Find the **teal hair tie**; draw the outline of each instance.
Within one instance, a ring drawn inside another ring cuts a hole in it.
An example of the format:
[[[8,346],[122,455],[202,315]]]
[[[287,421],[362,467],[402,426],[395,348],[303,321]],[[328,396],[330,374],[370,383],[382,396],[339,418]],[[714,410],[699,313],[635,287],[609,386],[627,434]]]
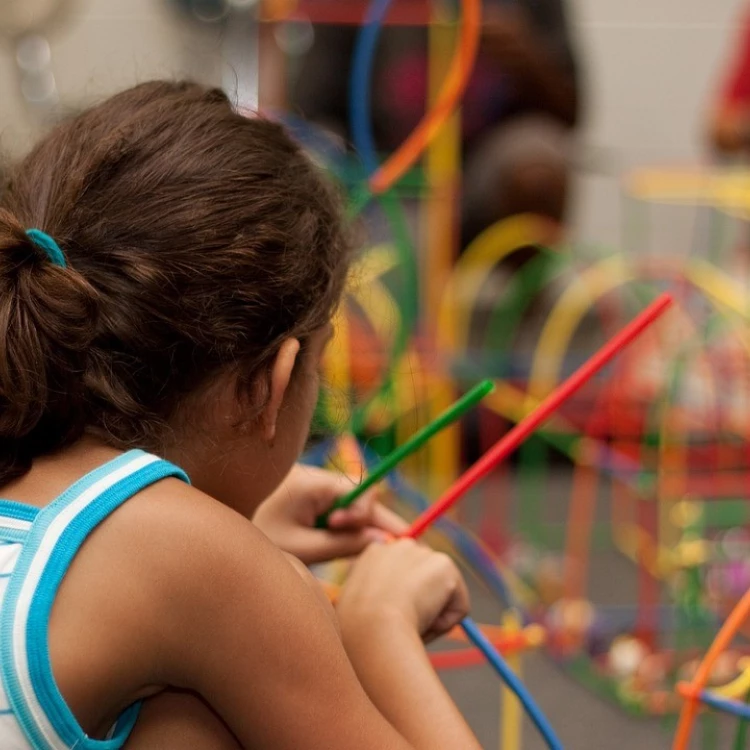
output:
[[[67,265],[64,254],[55,240],[43,231],[36,229],[29,229],[25,231],[27,236],[35,246],[43,250],[47,255],[50,261],[55,265],[63,268],[67,267]]]

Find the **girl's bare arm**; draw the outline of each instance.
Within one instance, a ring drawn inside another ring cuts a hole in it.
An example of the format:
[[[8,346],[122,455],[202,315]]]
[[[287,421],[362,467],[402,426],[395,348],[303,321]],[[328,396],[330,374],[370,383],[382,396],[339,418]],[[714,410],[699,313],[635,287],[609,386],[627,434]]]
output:
[[[262,747],[271,750],[304,747],[308,750],[450,750],[469,750],[479,747],[431,668],[419,640],[418,623],[408,621],[397,602],[374,608],[366,598],[350,600],[342,614],[344,641],[352,653],[349,661],[337,629],[314,592],[281,554],[252,525],[233,512],[189,490],[180,501],[180,521],[170,529],[171,545],[161,545],[160,562],[175,574],[161,578],[169,589],[156,596],[163,603],[158,619],[160,636],[167,644],[157,681],[198,691],[224,721],[243,748]],[[414,553],[405,546],[401,555],[418,555],[422,568],[401,571],[418,588],[421,576],[427,582],[432,553]],[[369,582],[376,581],[379,562],[371,559]],[[435,592],[435,596],[449,599],[447,592]],[[186,561],[185,548],[193,550]]]

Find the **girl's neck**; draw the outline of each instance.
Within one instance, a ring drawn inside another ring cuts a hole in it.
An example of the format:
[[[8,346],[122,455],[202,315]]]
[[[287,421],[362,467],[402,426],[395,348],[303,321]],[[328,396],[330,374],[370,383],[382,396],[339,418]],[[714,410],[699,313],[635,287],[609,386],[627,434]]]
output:
[[[73,445],[52,455],[40,457],[35,459],[29,472],[22,476],[0,487],[0,496],[4,499],[38,507],[45,507],[72,484],[86,474],[119,455],[122,451],[109,447],[102,441],[93,437],[85,436]]]

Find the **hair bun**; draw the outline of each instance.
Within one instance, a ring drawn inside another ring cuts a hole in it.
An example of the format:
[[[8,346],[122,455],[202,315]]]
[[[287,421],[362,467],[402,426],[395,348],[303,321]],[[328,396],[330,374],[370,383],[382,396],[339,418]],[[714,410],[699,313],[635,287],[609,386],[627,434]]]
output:
[[[76,410],[76,394],[80,393],[86,353],[96,333],[98,301],[94,288],[74,269],[60,267],[51,261],[43,248],[38,247],[27,234],[23,226],[7,211],[0,209],[0,440],[18,440],[30,436],[44,419],[44,429],[67,429],[71,414]],[[3,474],[0,457],[0,480],[9,478]]]

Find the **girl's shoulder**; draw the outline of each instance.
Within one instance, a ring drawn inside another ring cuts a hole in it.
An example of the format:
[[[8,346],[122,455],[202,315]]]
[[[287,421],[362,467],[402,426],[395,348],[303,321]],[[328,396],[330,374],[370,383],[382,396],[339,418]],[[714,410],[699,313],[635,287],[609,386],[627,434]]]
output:
[[[108,519],[109,529],[102,529],[108,535],[107,546],[115,545],[125,550],[139,549],[139,556],[128,555],[142,570],[142,575],[147,575],[149,570],[159,573],[163,580],[184,579],[205,569],[209,558],[212,565],[230,564],[231,550],[240,545],[244,552],[262,558],[269,553],[275,554],[276,550],[250,520],[227,506],[177,478],[166,478],[137,493]]]
[[[110,725],[120,707],[151,695],[158,686],[198,687],[195,666],[196,645],[213,638],[215,650],[219,648],[218,639],[225,640],[216,627],[222,612],[229,622],[243,616],[237,609],[238,591],[244,591],[243,598],[267,601],[288,588],[291,566],[249,520],[177,478],[169,477],[153,482],[130,497],[99,523],[82,544],[64,577],[55,598],[49,629],[49,650],[56,681],[67,704],[72,707],[85,732],[95,733]],[[257,619],[248,619],[244,630],[249,637],[263,624]]]

